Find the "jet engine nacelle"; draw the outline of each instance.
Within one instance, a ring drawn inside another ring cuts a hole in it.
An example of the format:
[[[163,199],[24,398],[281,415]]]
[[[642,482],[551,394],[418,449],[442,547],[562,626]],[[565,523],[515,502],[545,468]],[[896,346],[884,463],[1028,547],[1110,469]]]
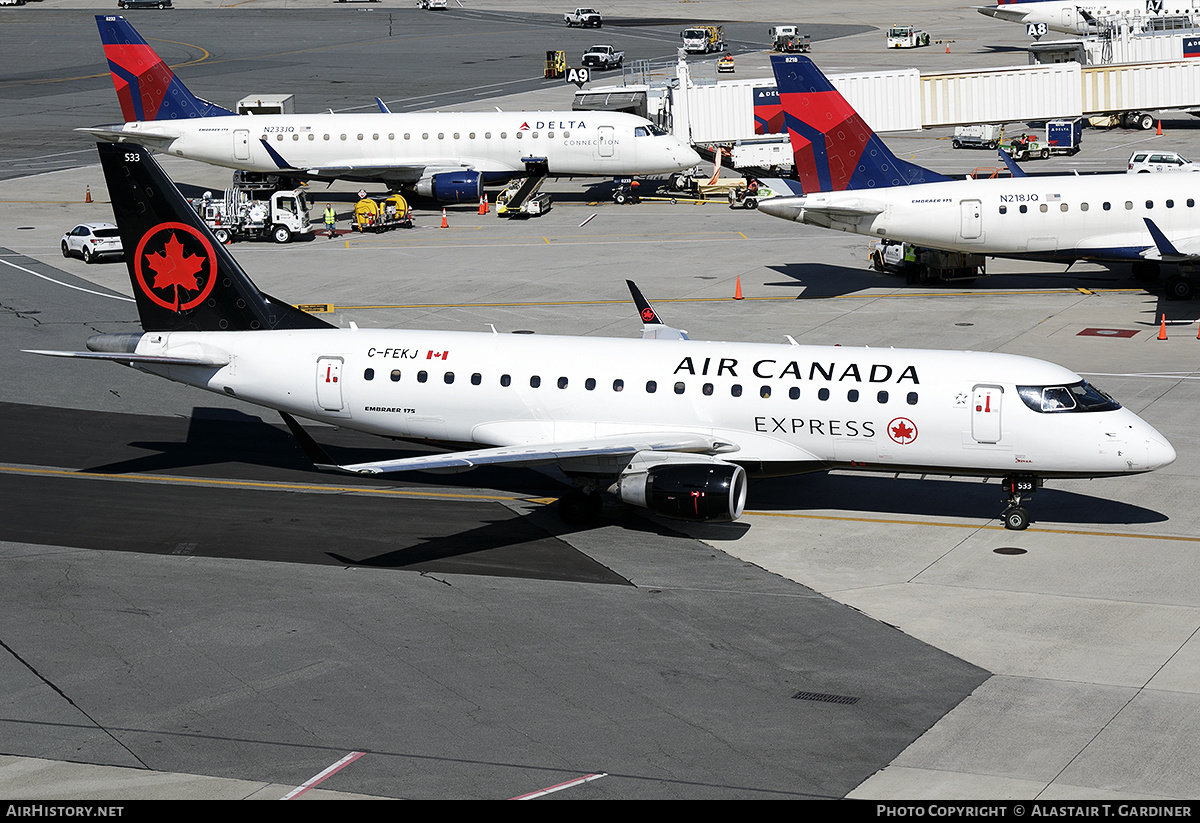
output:
[[[420,179],[416,185],[416,191],[420,196],[434,199],[440,203],[452,204],[457,203],[478,203],[482,195],[481,175],[477,171],[464,170],[438,173]]]
[[[747,491],[747,477],[743,468],[733,464],[715,462],[711,463],[672,463],[625,475],[619,480],[617,494],[623,502],[646,508],[668,517],[694,521],[734,521],[743,513]]]

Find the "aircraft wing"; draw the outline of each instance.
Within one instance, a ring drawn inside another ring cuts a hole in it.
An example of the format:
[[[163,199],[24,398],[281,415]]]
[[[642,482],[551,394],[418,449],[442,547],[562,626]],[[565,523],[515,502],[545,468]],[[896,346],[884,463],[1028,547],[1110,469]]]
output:
[[[1150,218],[1143,218],[1156,246],[1140,252],[1141,256],[1146,259],[1172,263],[1184,262],[1200,260],[1200,236],[1195,235],[1172,241],[1168,239],[1163,231]]]
[[[321,166],[317,167],[294,166],[264,139],[259,141],[280,171],[298,172],[310,178],[329,179],[381,180],[391,183],[415,183],[424,177],[440,173],[473,170],[476,165],[467,158],[456,160],[440,160],[422,163],[377,165],[368,163]]]
[[[365,474],[376,474],[411,471],[450,470],[465,470],[486,465],[530,466],[561,462],[573,459],[633,457],[636,453],[648,451],[683,453],[710,456],[738,451],[737,445],[707,435],[685,432],[652,432],[604,437],[581,441],[503,446],[416,457],[342,465],[333,462],[291,415],[280,414],[309,457],[318,468]]]
[[[1028,12],[1022,9],[1000,5],[995,6],[975,7],[976,11],[986,16],[1005,21],[1018,23],[1023,22]]]

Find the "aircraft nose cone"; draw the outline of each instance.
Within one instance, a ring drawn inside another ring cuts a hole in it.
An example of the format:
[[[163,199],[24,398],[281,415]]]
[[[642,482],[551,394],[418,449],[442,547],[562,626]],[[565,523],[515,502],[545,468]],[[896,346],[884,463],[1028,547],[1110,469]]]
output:
[[[760,201],[757,206],[758,210],[782,219],[798,221],[804,205],[801,198],[789,197],[775,197]]]
[[[1164,439],[1160,437],[1148,437],[1147,441],[1148,453],[1148,461],[1150,469],[1156,469],[1164,467],[1174,462],[1177,456],[1175,449]]]

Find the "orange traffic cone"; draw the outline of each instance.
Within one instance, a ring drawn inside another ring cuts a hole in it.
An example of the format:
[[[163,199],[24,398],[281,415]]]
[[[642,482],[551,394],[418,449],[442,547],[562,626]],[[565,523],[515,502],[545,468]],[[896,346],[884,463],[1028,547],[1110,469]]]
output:
[[[950,52],[950,47],[947,43],[946,52],[948,55]]]
[[[486,214],[490,213],[490,207],[487,194],[485,193],[483,196],[483,203],[484,209],[483,213]]]
[[[1161,317],[1160,330],[1157,339],[1162,340],[1168,340],[1165,325],[1165,312]]]
[[[1157,129],[1157,136],[1162,136],[1163,132],[1162,130],[1161,119],[1158,120]]]
[[[481,197],[478,207],[478,214],[483,216],[486,212],[485,209],[485,197]]]
[[[446,209],[443,207],[442,215],[442,219],[441,228],[449,228],[447,217]]]
[[[737,276],[735,291],[734,300],[740,300],[744,299],[740,282],[740,276]]]
[[[85,203],[93,203],[92,197],[90,193],[90,185],[88,185],[86,189]]]

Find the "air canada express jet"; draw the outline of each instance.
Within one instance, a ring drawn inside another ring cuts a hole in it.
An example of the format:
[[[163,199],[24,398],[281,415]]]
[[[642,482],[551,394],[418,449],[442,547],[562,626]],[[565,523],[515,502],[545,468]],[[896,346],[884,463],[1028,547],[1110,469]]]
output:
[[[380,182],[392,188],[412,187],[421,195],[446,203],[480,201],[481,186],[531,174],[554,176],[624,176],[672,173],[696,165],[701,159],[693,149],[646,119],[622,112],[528,112],[391,113],[381,104],[378,113],[239,115],[193,95],[124,17],[97,15],[96,19],[125,122],[80,130],[100,139],[116,142],[132,141],[172,155],[228,168],[311,179]]]
[[[36,352],[49,355],[107,360],[278,411],[319,467],[366,473],[467,469],[481,465],[558,465],[580,488],[560,501],[560,513],[570,522],[586,522],[600,514],[602,490],[664,515],[696,521],[736,519],[744,509],[748,475],[785,475],[838,468],[1003,478],[1010,502],[1003,519],[1008,528],[1025,529],[1030,519],[1021,502],[1047,478],[1116,476],[1150,471],[1173,462],[1176,452],[1154,428],[1069,370],[1044,361],[1007,354],[693,341],[664,323],[631,283],[643,325],[642,339],[629,339],[334,327],[260,291],[193,212],[149,153],[137,144],[98,146],[120,234],[144,332],[92,336],[85,352]],[[335,466],[294,418],[301,417],[394,438],[473,446],[465,451]]]
[[[761,211],[784,219],[942,250],[1068,263],[1077,260],[1132,262],[1135,275],[1150,279],[1158,273],[1159,262],[1181,264],[1181,270],[1166,281],[1168,298],[1190,299],[1193,286],[1187,275],[1200,261],[1200,193],[1192,174],[1024,176],[1013,163],[1013,178],[954,180],[896,157],[809,59],[802,56],[773,56],[772,63],[803,196],[771,198],[758,203]]]

